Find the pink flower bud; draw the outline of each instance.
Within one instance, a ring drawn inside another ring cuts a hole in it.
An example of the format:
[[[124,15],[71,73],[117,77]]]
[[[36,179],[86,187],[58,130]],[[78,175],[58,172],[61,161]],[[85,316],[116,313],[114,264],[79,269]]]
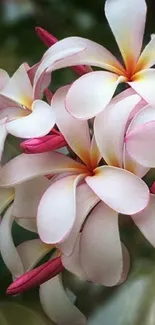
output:
[[[151,186],[150,191],[152,194],[155,194],[155,180]]]
[[[42,28],[40,27],[36,27],[35,30],[40,39],[42,40],[45,45],[49,47],[53,45],[57,42],[58,42],[58,39],[56,38],[51,34]],[[86,66],[82,65],[78,65],[78,66],[71,67],[72,71],[73,69],[77,74],[82,75],[88,72],[88,68]]]
[[[34,288],[43,283],[54,277],[63,271],[64,268],[61,262],[61,257],[59,256],[45,263],[38,267],[27,272],[18,278],[8,287],[7,292],[8,295],[15,295],[26,291],[30,289]]]
[[[58,131],[54,129],[53,129],[50,134],[43,137],[30,139],[23,141],[20,145],[24,152],[28,154],[39,153],[51,151],[64,147],[67,144],[62,134]]]

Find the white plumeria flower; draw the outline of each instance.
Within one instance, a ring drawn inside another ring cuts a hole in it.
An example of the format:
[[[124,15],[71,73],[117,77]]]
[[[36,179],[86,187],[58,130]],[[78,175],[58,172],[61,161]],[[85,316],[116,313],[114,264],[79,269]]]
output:
[[[34,68],[30,69],[27,64],[22,64],[10,79],[8,76],[0,71],[0,83],[6,82],[0,90],[0,119],[3,120],[5,119],[5,126],[6,132],[11,134],[17,137],[24,138],[41,137],[47,134],[53,127],[55,123],[55,115],[50,105],[45,102],[41,100],[34,100],[33,97],[32,85],[29,76],[32,72]]]
[[[150,104],[155,104],[155,97],[154,93],[155,85],[155,69],[150,69],[155,63],[155,58],[154,54],[155,48],[155,38],[153,37],[145,48],[141,54],[141,51],[145,24],[146,12],[146,4],[145,0],[129,0],[106,0],[105,7],[105,14],[116,40],[124,61],[124,66],[106,49],[100,45],[87,39],[76,37],[70,37],[63,40],[52,46],[44,55],[35,76],[34,83],[34,93],[37,98],[42,90],[48,85],[50,78],[50,72],[63,67],[82,64],[100,67],[109,71],[94,71],[82,76],[71,85],[66,98],[66,108],[73,116],[82,119],[87,119],[95,116],[104,109],[111,99],[117,87],[120,82],[125,82],[131,87]]]
[[[141,178],[148,171],[137,163],[135,170],[135,174],[127,170],[122,163],[124,134],[122,131],[114,136],[117,145],[118,159],[113,159],[106,165],[99,166],[101,155],[96,144],[95,137],[90,138],[88,123],[87,121],[81,121],[71,116],[65,109],[64,99],[68,90],[68,86],[59,89],[52,98],[52,107],[56,115],[56,122],[60,130],[70,147],[80,159],[79,162],[57,152],[29,155],[22,154],[14,159],[4,166],[0,172],[0,185],[4,187],[15,186],[25,181],[40,175],[55,174],[60,174],[59,178],[55,180],[45,192],[40,201],[38,209],[37,222],[39,235],[42,241],[48,244],[57,244],[64,255],[70,255],[74,250],[77,238],[84,222],[90,212],[94,208],[85,225],[95,227],[96,231],[87,231],[87,227],[84,226],[81,239],[83,249],[81,258],[82,268],[73,267],[72,262],[72,271],[77,272],[78,269],[81,274],[85,274],[88,279],[101,284],[109,286],[115,285],[120,281],[123,269],[123,253],[118,228],[118,213],[133,215],[143,210],[149,202],[149,189]],[[123,121],[128,120],[129,114],[136,110],[140,102],[141,98],[136,94],[126,96],[126,92],[114,99],[112,104],[113,110],[122,111]],[[88,248],[93,246],[90,255]],[[106,161],[106,153],[102,156]],[[65,260],[65,268],[69,262]],[[97,232],[102,235],[97,237]],[[98,238],[96,245],[93,244],[97,239]],[[114,236],[109,236],[110,232]],[[103,218],[101,218],[101,209],[102,213]],[[102,133],[99,127],[99,132]]]

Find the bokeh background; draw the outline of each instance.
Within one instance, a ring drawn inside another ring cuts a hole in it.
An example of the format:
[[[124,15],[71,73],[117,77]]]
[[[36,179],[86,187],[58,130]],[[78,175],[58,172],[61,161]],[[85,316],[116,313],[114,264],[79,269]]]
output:
[[[104,15],[104,6],[105,0],[1,0],[0,5],[0,68],[5,69],[11,74],[18,68],[21,63],[27,62],[31,65],[39,61],[46,48],[38,38],[35,33],[35,26],[40,26],[46,29],[60,39],[71,35],[89,38],[102,44],[111,51],[119,58],[120,55],[112,34]],[[65,275],[65,282],[77,294],[77,305],[88,317],[88,325],[155,325],[155,250],[147,242],[129,219],[129,218],[122,216],[120,220],[121,230],[121,238],[128,248],[131,254],[132,262],[130,275],[127,281],[123,286],[110,289],[92,285],[89,283],[81,283],[71,276]],[[5,266],[0,261],[0,325],[37,325],[52,324],[43,313],[40,306],[38,296],[38,290],[32,290],[24,295],[13,298],[6,298],[5,291],[11,281],[11,277]],[[148,13],[144,45],[150,40],[150,34],[155,33],[155,0],[148,0]],[[54,87],[67,83],[74,77],[72,73],[68,68],[54,73]],[[26,239],[32,238],[32,234],[28,234],[17,227],[13,230],[16,244]],[[155,177],[155,172],[153,171],[147,177],[148,183],[151,183]],[[12,150],[8,146],[8,152]]]

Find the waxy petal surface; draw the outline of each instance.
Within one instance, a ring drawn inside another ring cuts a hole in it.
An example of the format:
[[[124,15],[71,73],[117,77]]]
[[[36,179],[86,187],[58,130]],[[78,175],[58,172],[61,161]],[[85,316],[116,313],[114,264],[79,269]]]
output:
[[[126,214],[133,214],[138,212],[144,209],[147,205],[149,201],[149,190],[147,186],[141,179],[130,172],[126,171],[126,170],[114,167],[107,166],[103,166],[96,169],[95,171],[95,175],[91,177],[89,176],[85,178],[87,183],[95,193],[97,195],[110,207],[119,213]]]
[[[78,235],[87,216],[94,207],[99,201],[100,200],[85,182],[77,187],[76,194],[76,217],[71,231],[68,235],[66,239],[57,245],[58,248],[67,256],[71,254],[74,248]]]
[[[35,218],[37,215],[37,211],[40,200],[45,191],[47,190],[51,183],[46,177],[42,176],[39,177],[31,180],[30,180],[16,186],[15,187],[15,197],[13,205],[13,215],[17,218]]]
[[[77,239],[76,244],[72,253],[70,256],[62,255],[61,257],[62,263],[65,268],[66,269],[70,272],[80,277],[81,278],[86,280],[87,278],[87,277],[82,267],[80,259],[80,238],[81,236],[80,233]]]
[[[154,168],[155,166],[155,153],[153,149],[154,148],[155,138],[155,119],[154,121],[146,123],[130,132],[127,136],[126,139],[126,148],[129,153],[132,157],[135,160],[142,165],[149,168]]]
[[[109,72],[99,71],[91,72],[81,77],[73,83],[68,92],[66,98],[66,108],[70,114],[76,118],[83,119],[88,119],[93,117],[100,113],[106,106],[110,101],[118,85],[123,79],[117,75]]]
[[[40,202],[38,209],[37,220],[38,232],[40,237],[43,242],[50,244],[57,243],[64,239],[68,234],[72,228],[76,217],[76,187],[81,178],[81,174],[77,176],[73,175],[71,176],[65,177],[53,183],[49,188],[44,194]]]
[[[123,261],[121,244],[119,235],[118,222],[118,213],[111,209],[102,202],[100,202],[94,209],[89,216],[85,224],[81,237],[80,246],[81,264],[85,271],[89,279],[96,283],[103,285],[110,286],[116,285],[121,276],[123,267]]]
[[[50,152],[46,153],[34,154],[32,155],[22,154],[16,157],[6,164],[0,171],[0,186],[4,187],[8,187],[18,185],[24,181],[29,180],[38,176],[46,175],[51,174],[58,174],[62,172],[69,172],[79,174],[77,173],[82,173],[86,172],[85,166],[64,155],[57,152]]]
[[[136,73],[134,76],[132,81],[127,83],[146,101],[146,102],[152,105],[155,105],[155,97],[154,93],[155,85],[155,69],[147,69]]]
[[[25,64],[22,64],[19,68],[10,79],[6,86],[2,91],[1,94],[22,105],[23,105],[28,108],[31,109],[32,99],[33,98],[32,93],[32,88],[31,83],[28,76],[26,69]]]
[[[32,113],[25,117],[24,117],[8,122],[6,126],[8,133],[18,137],[25,138],[39,137],[44,136],[49,133],[49,132],[53,127],[55,123],[55,115],[50,105],[49,106],[46,102],[39,100],[37,100],[33,103],[32,108]]]
[[[130,115],[132,111],[140,100],[140,97],[137,95],[131,95],[121,100],[115,104],[111,103],[105,110],[96,117],[94,125],[94,130],[97,143],[103,158],[107,163],[107,164],[118,167],[122,167],[123,156],[124,140],[125,132],[127,123]]]
[[[54,94],[51,104],[53,112],[54,111],[56,118],[56,123],[60,131],[63,135],[66,141],[71,148],[83,161],[85,163],[89,165],[90,163],[90,140],[89,129],[87,121],[80,121],[71,116],[66,110],[65,105],[65,98],[69,88],[69,86],[66,86],[61,88]]]
[[[75,324],[76,325],[80,324],[81,325],[85,325],[86,323],[86,319],[84,315],[75,307],[69,299],[64,289],[62,284],[61,277],[57,276],[40,286],[40,299],[42,307],[49,318],[59,325],[71,325]]]
[[[108,21],[116,40],[124,60],[126,67],[129,72],[133,72],[136,63],[138,58],[141,51],[142,44],[145,25],[146,13],[146,9],[147,9],[145,0],[137,0],[135,5],[135,0],[106,0],[105,7],[105,13]]]

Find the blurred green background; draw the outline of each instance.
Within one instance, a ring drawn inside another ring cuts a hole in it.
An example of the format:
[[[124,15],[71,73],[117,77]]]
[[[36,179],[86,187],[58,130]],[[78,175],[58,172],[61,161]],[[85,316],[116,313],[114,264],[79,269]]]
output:
[[[31,65],[39,61],[46,48],[38,38],[35,33],[35,26],[40,26],[46,29],[60,39],[73,35],[89,38],[102,44],[111,51],[119,58],[120,55],[113,37],[104,15],[104,6],[105,0],[1,0],[0,7],[0,67],[7,70],[11,74],[18,68],[21,63],[27,62]],[[121,223],[121,238],[128,248],[130,252],[132,260],[132,264],[130,276],[125,285],[111,289],[91,285],[90,283],[79,283],[71,276],[66,280],[68,285],[77,295],[77,305],[89,318],[88,325],[155,325],[155,251],[146,241],[130,220],[125,222]],[[11,281],[11,277],[2,263],[0,269],[0,325],[14,325],[27,324],[31,325],[50,324],[40,309],[36,291],[32,291],[27,294],[14,298],[8,300],[5,295],[5,290]],[[148,42],[151,34],[155,32],[155,0],[147,0],[148,12],[146,30],[144,44]],[[56,73],[55,84],[56,88],[62,83],[68,83],[73,76],[69,69],[65,69]],[[22,232],[22,241],[30,237],[28,234]],[[21,241],[21,232],[18,228],[18,234],[14,236]],[[36,310],[40,323],[34,314],[32,318],[31,312]],[[153,178],[151,175],[151,181],[148,179],[151,184]],[[30,308],[28,312],[26,308]],[[13,307],[8,304],[13,304]]]

